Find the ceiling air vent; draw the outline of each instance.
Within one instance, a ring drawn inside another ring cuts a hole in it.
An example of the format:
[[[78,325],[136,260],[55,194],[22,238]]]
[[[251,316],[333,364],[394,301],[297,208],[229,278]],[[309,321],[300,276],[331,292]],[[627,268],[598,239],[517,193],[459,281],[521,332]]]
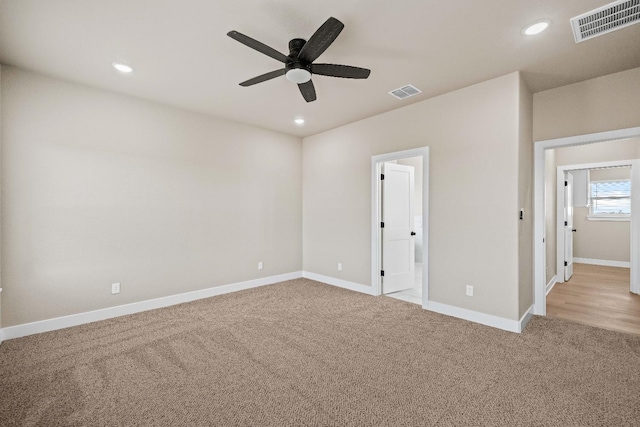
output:
[[[391,91],[388,93],[399,99],[404,99],[418,94],[422,92],[414,86],[410,84]]]
[[[584,14],[578,16],[570,19],[576,43],[611,32],[636,23],[640,22],[640,0],[619,0]]]

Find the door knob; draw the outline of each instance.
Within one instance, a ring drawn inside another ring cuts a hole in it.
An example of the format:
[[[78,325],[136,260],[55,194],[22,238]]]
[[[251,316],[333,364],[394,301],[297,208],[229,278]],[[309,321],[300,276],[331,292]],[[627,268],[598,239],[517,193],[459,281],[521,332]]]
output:
[[[572,229],[572,232],[576,232],[577,230],[576,229]]]
[[[416,234],[416,233],[412,231],[411,234],[411,236],[415,236]]]

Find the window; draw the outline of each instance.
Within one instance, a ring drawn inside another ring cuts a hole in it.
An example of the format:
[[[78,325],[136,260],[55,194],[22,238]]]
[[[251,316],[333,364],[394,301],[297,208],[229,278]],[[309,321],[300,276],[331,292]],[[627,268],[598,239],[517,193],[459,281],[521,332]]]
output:
[[[590,198],[590,217],[619,218],[629,218],[630,214],[631,186],[630,180],[605,180],[601,181],[591,181],[589,194]]]

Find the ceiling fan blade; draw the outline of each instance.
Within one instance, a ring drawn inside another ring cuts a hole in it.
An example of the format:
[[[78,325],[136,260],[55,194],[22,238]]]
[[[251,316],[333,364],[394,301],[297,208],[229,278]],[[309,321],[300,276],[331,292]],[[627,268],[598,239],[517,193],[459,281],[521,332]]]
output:
[[[237,41],[251,48],[260,52],[277,60],[281,62],[286,63],[290,60],[287,56],[268,46],[254,39],[236,31],[231,31],[227,33],[227,35]]]
[[[312,64],[311,69],[313,74],[344,78],[361,79],[365,79],[369,77],[371,70],[363,68],[345,65],[331,64]]]
[[[283,67],[283,69],[273,71],[253,78],[240,83],[240,85],[245,87],[249,86],[269,80],[280,76],[285,75],[286,71]]]
[[[311,102],[316,100],[316,94],[314,86],[312,81],[310,79],[307,83],[298,84],[298,86],[303,97],[307,102]]]
[[[338,36],[344,27],[344,24],[335,18],[330,17],[310,38],[305,44],[299,52],[298,57],[306,62],[311,63],[321,55]]]

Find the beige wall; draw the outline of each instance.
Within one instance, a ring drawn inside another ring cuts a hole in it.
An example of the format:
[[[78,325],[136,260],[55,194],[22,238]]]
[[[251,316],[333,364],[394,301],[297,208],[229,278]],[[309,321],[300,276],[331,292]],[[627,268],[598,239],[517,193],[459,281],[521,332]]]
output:
[[[601,260],[606,260],[624,262],[630,262],[630,221],[593,221],[586,219],[589,212],[589,207],[575,207],[574,212],[574,227],[577,231],[574,235],[574,257]],[[605,169],[596,169],[591,171],[591,180],[630,179],[631,168],[627,167]]]
[[[574,147],[567,147],[554,149],[555,155],[555,166],[562,166],[579,164],[583,164],[633,159],[638,158],[638,151],[640,148],[640,138],[630,138],[630,139],[592,144]]]
[[[640,98],[639,94],[640,82],[640,67],[621,72],[537,93],[533,97],[533,131],[534,141],[538,141],[640,126]]]
[[[519,319],[519,223],[517,218],[519,203],[519,164],[520,79],[518,72],[357,122],[304,139],[303,160],[303,222],[304,270],[371,286],[370,269],[371,240],[370,231],[371,204],[370,195],[370,156],[425,146],[430,146],[429,279],[430,300],[510,319]],[[465,285],[475,285],[475,297],[465,297]],[[343,262],[343,272],[336,272],[336,262]]]
[[[430,293],[431,300],[512,319],[519,318],[530,303],[530,217],[516,221],[519,208],[530,214],[530,152],[524,148],[529,134],[540,140],[640,126],[639,68],[535,94],[531,116],[527,112],[530,96],[517,72],[304,139],[304,152],[300,139],[61,81],[3,66],[0,85],[2,224],[0,283],[4,288],[0,321],[7,326],[302,269],[370,286],[370,156],[427,145],[431,148]],[[122,282],[122,294],[110,296],[111,282]],[[463,296],[466,283],[476,285],[474,298]],[[555,265],[555,246],[547,252],[548,264]],[[256,271],[256,261],[264,261],[266,270]],[[344,271],[337,273],[336,262],[343,262]]]
[[[582,258],[623,262],[630,262],[630,231],[629,222],[619,221],[590,221],[586,219],[589,210],[588,207],[574,208],[574,227],[577,231],[574,235],[574,258]]]
[[[302,145],[299,138],[213,118],[125,96],[73,84],[4,66],[1,75],[2,161],[2,322],[5,327],[200,289],[301,270]],[[112,282],[122,282],[122,293],[112,296],[110,292]],[[257,271],[257,261],[264,261],[264,270]]]
[[[594,169],[590,170],[590,181],[623,180],[629,180],[631,177],[631,168],[627,166],[623,167],[616,167],[602,168]],[[639,143],[640,143],[640,139],[636,139]]]
[[[0,83],[0,188],[1,190],[2,178],[2,127],[2,86]],[[1,250],[1,243],[0,246],[0,343],[3,339],[1,330],[2,326],[2,282],[2,273]],[[2,198],[0,195],[0,224],[1,222],[2,202]],[[0,225],[0,243],[2,240],[2,229]],[[2,66],[0,66],[0,82],[2,78]]]
[[[533,173],[532,114],[532,96],[524,81],[520,79],[519,86],[518,110],[519,114],[518,157],[518,208],[524,210],[523,220],[518,221],[518,239],[519,245],[518,249],[519,281],[519,319],[523,316],[532,305],[534,300],[533,289],[533,210],[532,206],[533,198]]]

